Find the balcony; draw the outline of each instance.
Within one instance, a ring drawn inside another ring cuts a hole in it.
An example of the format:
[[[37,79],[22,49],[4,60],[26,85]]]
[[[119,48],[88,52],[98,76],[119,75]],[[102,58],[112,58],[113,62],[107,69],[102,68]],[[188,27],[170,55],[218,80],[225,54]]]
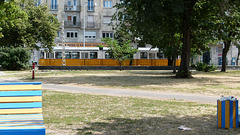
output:
[[[66,28],[77,27],[81,27],[81,22],[65,21],[64,22],[64,27]]]
[[[68,12],[80,11],[81,11],[81,10],[80,6],[76,6],[70,5],[72,6],[64,5],[64,11],[66,12],[70,11]]]
[[[50,10],[54,10],[57,11],[58,9],[58,5],[50,5]]]
[[[87,28],[88,28],[92,29],[90,28],[100,29],[101,28],[101,24],[99,23],[91,22],[87,22]]]

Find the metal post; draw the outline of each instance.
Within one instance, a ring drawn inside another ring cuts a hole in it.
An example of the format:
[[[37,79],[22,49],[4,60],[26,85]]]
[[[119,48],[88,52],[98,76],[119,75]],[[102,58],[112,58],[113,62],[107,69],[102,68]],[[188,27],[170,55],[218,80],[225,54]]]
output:
[[[35,62],[32,62],[32,78],[34,81],[35,77]]]
[[[85,14],[86,10],[85,12],[85,6],[87,3],[86,1],[83,5],[83,11],[84,9],[83,14],[83,47],[85,47]]]
[[[64,18],[62,21],[62,66],[66,66],[65,55],[65,42],[64,29]]]

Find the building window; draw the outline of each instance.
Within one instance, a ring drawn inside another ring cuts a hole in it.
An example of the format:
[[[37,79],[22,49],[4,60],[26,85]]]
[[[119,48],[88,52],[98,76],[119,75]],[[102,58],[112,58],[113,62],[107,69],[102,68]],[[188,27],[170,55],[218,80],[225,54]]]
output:
[[[70,6],[71,6],[71,1],[67,1],[67,5]]]
[[[88,11],[94,11],[94,0],[88,0]]]
[[[87,27],[94,27],[95,26],[94,21],[94,16],[92,15],[88,15],[87,20]]]
[[[76,6],[77,6],[77,1],[75,0],[73,0],[73,5]]]
[[[57,0],[51,0],[51,8],[52,10],[56,10],[57,8]]]
[[[106,37],[113,38],[113,32],[103,32],[102,34],[102,38],[108,38]]]
[[[78,32],[74,31],[70,32],[68,30],[67,34],[67,38],[77,38],[78,36]]]
[[[104,1],[103,3],[103,7],[106,8],[112,8],[112,1]]]
[[[60,32],[58,30],[57,32],[57,38],[61,37],[60,36]]]
[[[97,59],[97,52],[90,52],[90,59]]]
[[[70,22],[72,21],[72,16],[67,16],[67,21]]]
[[[39,6],[41,4],[41,0],[35,0],[36,4],[34,5]]]
[[[107,24],[111,23],[111,21],[112,17],[110,16],[103,16],[103,23]]]
[[[140,59],[147,59],[147,52],[140,52]]]
[[[85,34],[85,38],[91,39],[95,39],[96,37],[96,32],[86,32]]]

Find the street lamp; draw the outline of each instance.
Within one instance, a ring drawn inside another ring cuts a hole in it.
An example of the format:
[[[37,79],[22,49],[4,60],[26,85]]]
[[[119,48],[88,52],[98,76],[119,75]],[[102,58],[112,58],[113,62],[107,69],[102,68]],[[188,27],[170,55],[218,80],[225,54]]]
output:
[[[82,9],[84,10],[83,13],[83,23],[84,21],[83,28],[83,47],[85,47],[85,11],[86,13],[85,9],[85,5],[89,2],[85,2],[83,5],[84,8]]]

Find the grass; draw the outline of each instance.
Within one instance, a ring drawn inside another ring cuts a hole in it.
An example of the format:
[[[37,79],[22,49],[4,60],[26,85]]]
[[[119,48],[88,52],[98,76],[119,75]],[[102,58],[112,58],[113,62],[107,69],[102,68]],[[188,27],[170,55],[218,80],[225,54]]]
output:
[[[141,135],[179,134],[177,135],[186,134],[212,134],[210,135],[219,134],[235,134],[239,133],[239,129],[226,130],[216,128],[216,106],[214,105],[200,104],[188,102],[174,101],[165,101],[125,97],[118,97],[102,96],[82,94],[78,94],[59,92],[44,90],[44,95],[43,100],[44,120],[47,127],[47,134],[76,134],[80,135],[85,134],[95,134],[134,135],[138,134]],[[191,131],[181,131],[177,129],[180,125],[184,125],[192,129]]]
[[[240,71],[229,71],[225,73],[217,71],[213,72],[201,72],[193,71],[194,79],[180,79],[174,78],[175,75],[171,73],[171,71],[134,71],[119,71],[97,70],[84,71],[37,71],[35,81],[39,81],[44,82],[56,84],[75,85],[90,87],[104,87],[125,89],[134,90],[143,90],[163,92],[175,92],[199,94],[218,96],[224,95],[227,96],[240,96],[240,91],[239,87],[240,79]],[[12,70],[11,73],[6,73],[12,77],[19,77],[24,76],[22,81],[31,81],[31,71],[23,71],[19,74],[15,74]]]
[[[81,135],[86,134],[90,134],[139,135],[179,134],[195,134],[199,135],[206,134],[238,134],[240,129],[233,129],[229,130],[219,129],[216,126],[216,105],[206,104],[202,104],[172,100],[157,100],[126,97],[118,97],[82,94],[76,93],[68,93],[44,90],[43,105],[44,120],[47,128],[47,134],[51,135],[60,134],[66,135],[75,134]],[[176,79],[170,71],[83,71],[37,71],[35,81],[48,82],[46,83],[73,85],[89,87],[104,87],[119,88],[131,90],[145,90],[161,92],[170,92],[189,93],[211,95],[229,95],[240,96],[239,89],[240,77],[240,71],[228,71],[227,73],[217,72],[212,72],[208,73],[202,72],[193,72],[194,79]],[[31,81],[31,71],[13,71],[5,72],[5,76],[0,77],[5,79],[18,78],[22,81]],[[176,128],[182,125],[184,125],[192,129],[191,131],[181,131]]]

